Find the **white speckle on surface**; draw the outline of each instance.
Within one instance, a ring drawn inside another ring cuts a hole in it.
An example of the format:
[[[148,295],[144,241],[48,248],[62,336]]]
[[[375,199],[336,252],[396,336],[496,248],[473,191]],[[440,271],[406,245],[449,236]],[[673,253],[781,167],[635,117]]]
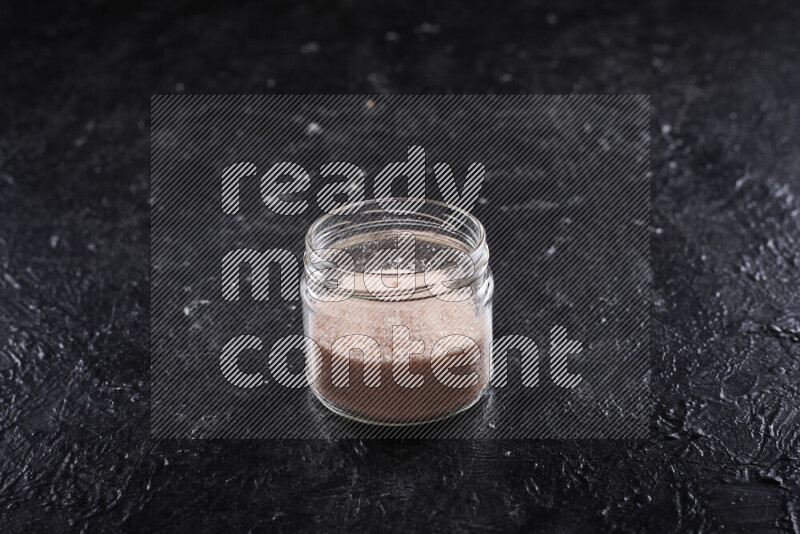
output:
[[[60,240],[60,236],[54,234],[50,236],[49,240],[49,244],[51,248],[55,248],[57,247]]]
[[[488,203],[488,199],[484,198],[486,197],[482,197],[478,199],[478,202],[480,205],[484,205]]]
[[[501,75],[500,80],[501,82],[506,83],[507,83],[513,80],[513,75],[509,73],[505,73]]]
[[[557,25],[558,23],[558,17],[556,14],[552,13],[548,13],[545,18],[546,21],[548,25],[553,26]]]
[[[551,245],[547,250],[545,254],[549,257],[550,256],[551,256],[556,252],[556,248],[555,245]]]
[[[3,279],[15,289],[17,290],[21,289],[21,287],[17,281],[8,273],[4,273],[3,275]]]
[[[269,78],[266,83],[267,87],[270,88],[274,88],[276,85],[276,80],[272,78]]]
[[[669,134],[671,132],[672,128],[670,124],[666,124],[666,123],[661,125],[661,133],[665,135]]]
[[[774,198],[780,198],[784,199],[788,203],[792,203],[794,199],[793,195],[789,189],[788,185],[784,184],[777,188],[774,194]]]
[[[396,32],[392,31],[388,31],[385,35],[385,40],[391,42],[395,42],[399,41],[400,35]]]
[[[183,313],[187,316],[191,316],[194,312],[194,311],[203,306],[209,305],[212,302],[209,300],[203,299],[199,299],[191,302],[183,308]]]
[[[307,126],[306,130],[306,134],[309,135],[315,135],[321,133],[322,129],[320,125],[316,122],[312,122]]]
[[[185,89],[185,84],[180,82],[176,84],[175,89],[178,92],[183,92]]]
[[[300,46],[300,52],[305,55],[318,53],[320,50],[320,45],[315,41],[311,41],[304,44]]]
[[[746,175],[738,179],[737,180],[735,184],[735,190],[737,191],[750,179],[750,175],[746,174]]]
[[[367,74],[367,80],[376,88],[380,90],[382,89],[386,89],[390,82],[387,77],[380,73],[373,73],[375,72]]]
[[[415,30],[417,33],[424,34],[438,34],[442,28],[437,24],[427,22],[423,22],[423,23],[416,27]]]

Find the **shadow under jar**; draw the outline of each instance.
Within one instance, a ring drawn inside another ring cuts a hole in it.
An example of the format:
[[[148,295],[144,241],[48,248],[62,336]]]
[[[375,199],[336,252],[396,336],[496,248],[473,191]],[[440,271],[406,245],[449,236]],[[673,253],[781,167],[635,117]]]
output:
[[[492,312],[491,306],[494,283],[488,263],[489,253],[484,230],[478,219],[461,209],[437,202],[396,199],[382,208],[375,200],[351,204],[315,221],[307,232],[301,288],[305,337],[314,341],[319,349],[308,351],[311,389],[324,405],[336,413],[366,423],[393,425],[421,424],[446,418],[469,408],[480,399],[491,377]]]

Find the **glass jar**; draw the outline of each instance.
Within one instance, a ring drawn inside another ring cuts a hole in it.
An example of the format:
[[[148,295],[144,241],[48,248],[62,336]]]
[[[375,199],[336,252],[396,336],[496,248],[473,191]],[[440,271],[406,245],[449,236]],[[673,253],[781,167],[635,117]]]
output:
[[[306,369],[315,369],[314,379],[308,378],[313,392],[325,406],[340,415],[373,424],[404,425],[436,421],[466,410],[480,399],[491,378],[492,308],[494,281],[488,264],[489,254],[484,228],[476,218],[461,209],[438,202],[406,199],[380,202],[373,200],[348,205],[315,221],[307,231],[301,287],[305,336],[315,342],[320,350],[306,351],[312,360]]]

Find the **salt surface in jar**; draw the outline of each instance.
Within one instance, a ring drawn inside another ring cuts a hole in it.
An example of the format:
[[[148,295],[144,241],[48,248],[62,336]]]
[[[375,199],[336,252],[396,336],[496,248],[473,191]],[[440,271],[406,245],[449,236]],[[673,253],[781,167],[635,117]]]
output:
[[[484,229],[478,220],[460,209],[428,200],[421,205],[408,200],[381,207],[375,200],[349,205],[316,221],[308,231],[301,287],[305,336],[316,343],[320,351],[309,351],[309,368],[317,370],[311,388],[323,404],[336,413],[368,423],[403,425],[429,422],[445,418],[471,407],[480,399],[491,377],[492,316],[491,303],[494,282],[488,264],[489,255]]]

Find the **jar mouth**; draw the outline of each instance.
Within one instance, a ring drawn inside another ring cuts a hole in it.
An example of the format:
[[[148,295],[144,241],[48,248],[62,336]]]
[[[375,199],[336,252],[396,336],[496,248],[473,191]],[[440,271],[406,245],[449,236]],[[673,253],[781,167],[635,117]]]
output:
[[[395,222],[407,221],[416,215],[422,222],[427,217],[432,224],[436,218],[440,218],[440,224],[444,229],[447,220],[438,216],[437,212],[454,217],[450,219],[459,227],[466,227],[465,231],[461,231],[453,236],[465,245],[464,252],[471,255],[486,246],[486,235],[484,227],[476,217],[464,209],[439,201],[424,199],[413,199],[401,197],[396,197],[386,201],[391,207],[384,208],[375,199],[346,204],[316,219],[309,228],[305,236],[305,248],[307,252],[328,247],[333,244],[336,240],[327,243],[322,240],[325,235],[323,228],[326,224],[336,224],[337,219],[348,217],[355,219],[370,213],[382,213],[397,216],[396,218],[386,217],[383,224],[366,222],[351,222],[341,221],[341,226],[349,225],[352,229],[361,226],[363,230],[372,227],[388,226]],[[421,208],[434,208],[432,213],[421,213],[421,210],[405,209],[391,206],[401,206],[412,201],[420,202]],[[365,211],[365,207],[372,208]]]
[[[365,272],[366,261],[376,252],[394,246],[385,244],[392,240],[386,236],[394,236],[404,232],[411,232],[416,239],[420,236],[419,246],[415,240],[413,272],[406,269],[402,271],[416,277],[421,274],[428,275],[426,259],[419,257],[422,250],[434,256],[436,250],[456,250],[467,255],[473,264],[471,274],[456,281],[448,282],[447,287],[453,291],[457,291],[481,278],[487,272],[489,255],[484,227],[477,218],[464,209],[441,202],[425,199],[396,198],[384,201],[370,200],[347,204],[319,218],[312,223],[305,237],[305,253],[303,257],[305,277],[310,285],[330,289],[315,275],[321,267],[338,276],[357,276]],[[312,266],[311,254],[324,249],[335,249],[353,252],[353,263],[347,269],[326,261],[320,262],[317,254]],[[425,298],[426,286],[413,281],[406,281],[411,284],[418,283],[413,298]],[[355,297],[371,298],[368,292],[356,290]]]

